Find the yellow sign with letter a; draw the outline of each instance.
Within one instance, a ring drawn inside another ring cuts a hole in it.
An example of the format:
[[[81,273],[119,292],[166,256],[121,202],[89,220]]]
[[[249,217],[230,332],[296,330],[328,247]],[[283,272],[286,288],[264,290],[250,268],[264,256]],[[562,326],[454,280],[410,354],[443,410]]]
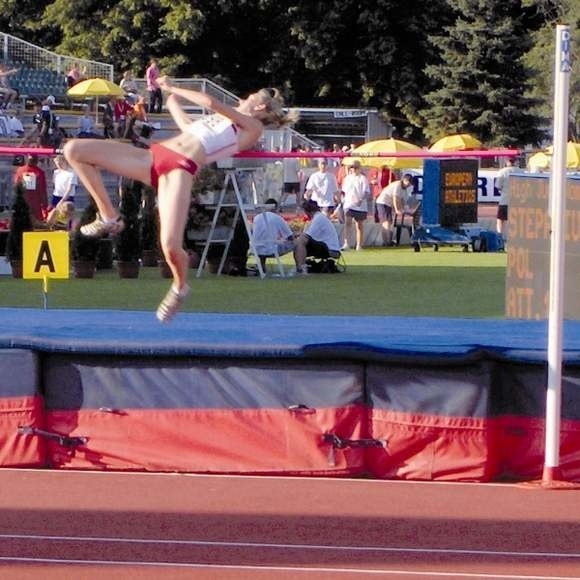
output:
[[[45,279],[50,278],[69,279],[69,236],[67,231],[57,231],[55,232],[24,232],[23,237],[23,279]]]

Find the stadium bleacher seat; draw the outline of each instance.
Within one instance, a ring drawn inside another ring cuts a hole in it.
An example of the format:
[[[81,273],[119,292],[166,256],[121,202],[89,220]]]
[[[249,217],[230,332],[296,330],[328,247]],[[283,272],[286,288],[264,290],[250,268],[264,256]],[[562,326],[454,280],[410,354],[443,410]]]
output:
[[[12,86],[19,91],[20,95],[30,98],[43,98],[49,95],[53,95],[58,99],[63,99],[66,94],[66,82],[64,76],[58,72],[46,69],[37,69],[15,63],[14,66],[20,69],[11,79]]]

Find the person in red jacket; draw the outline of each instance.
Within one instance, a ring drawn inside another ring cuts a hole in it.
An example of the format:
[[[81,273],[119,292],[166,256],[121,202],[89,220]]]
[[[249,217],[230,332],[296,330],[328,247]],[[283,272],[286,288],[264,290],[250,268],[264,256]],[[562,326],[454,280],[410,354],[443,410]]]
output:
[[[25,160],[25,164],[17,168],[14,175],[14,185],[22,184],[24,189],[24,196],[29,206],[33,225],[38,225],[44,222],[48,206],[47,187],[45,172],[38,166],[38,156],[34,155],[28,155]]]
[[[115,100],[113,111],[115,124],[116,128],[116,134],[118,138],[126,138],[127,132],[127,126],[133,112],[133,106],[125,97],[120,97]]]

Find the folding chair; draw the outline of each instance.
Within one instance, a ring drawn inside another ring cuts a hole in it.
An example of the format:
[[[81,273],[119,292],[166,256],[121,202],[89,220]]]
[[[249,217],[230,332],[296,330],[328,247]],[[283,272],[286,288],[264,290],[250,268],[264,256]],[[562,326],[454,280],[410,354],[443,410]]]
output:
[[[401,233],[403,228],[407,229],[410,239],[412,239],[416,228],[419,226],[421,218],[421,203],[419,200],[414,207],[407,210],[400,216],[395,213],[393,224],[396,236],[395,238],[397,247],[400,245]]]

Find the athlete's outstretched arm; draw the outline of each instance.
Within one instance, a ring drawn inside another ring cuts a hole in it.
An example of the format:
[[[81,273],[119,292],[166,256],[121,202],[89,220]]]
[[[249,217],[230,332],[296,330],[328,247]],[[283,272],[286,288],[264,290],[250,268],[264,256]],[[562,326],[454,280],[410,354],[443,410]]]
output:
[[[188,126],[192,123],[192,119],[190,117],[183,109],[176,96],[172,94],[170,94],[166,102],[166,106],[172,117],[174,121],[182,132],[186,131]]]
[[[250,130],[260,130],[258,123],[251,116],[247,115],[211,96],[205,93],[189,89],[185,89],[171,85],[168,78],[164,76],[159,78],[157,82],[162,89],[204,108],[209,109],[228,118],[241,127]],[[167,101],[167,106],[179,127],[183,130],[181,123],[189,124],[191,122],[186,114],[175,100],[170,97]]]

